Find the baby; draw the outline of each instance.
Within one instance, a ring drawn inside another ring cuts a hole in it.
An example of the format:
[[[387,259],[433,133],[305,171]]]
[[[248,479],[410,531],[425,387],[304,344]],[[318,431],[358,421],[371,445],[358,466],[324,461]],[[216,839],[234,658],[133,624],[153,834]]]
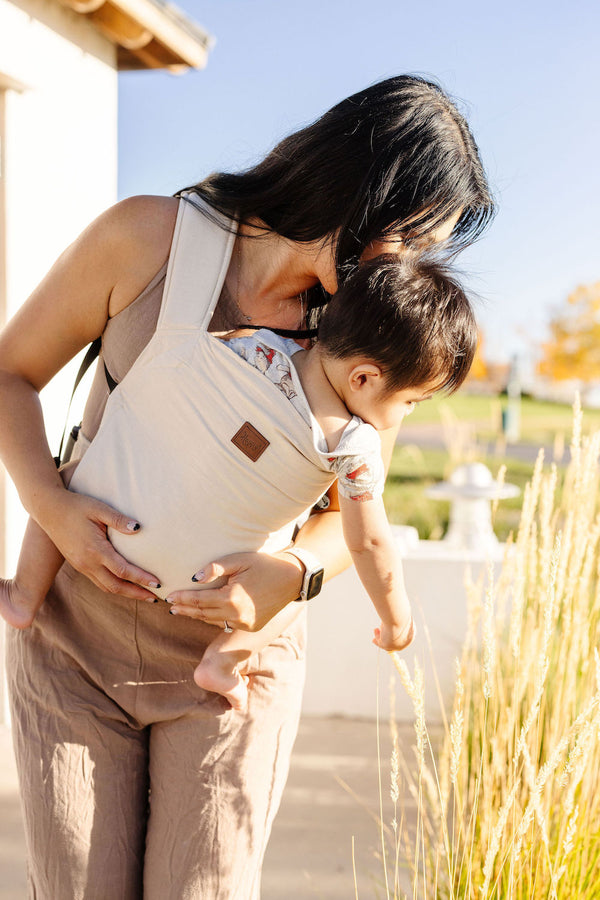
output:
[[[444,266],[425,256],[404,258],[389,256],[366,263],[344,283],[325,308],[319,327],[317,342],[308,350],[267,330],[231,333],[223,337],[229,350],[241,356],[280,389],[312,431],[312,439],[321,468],[337,478],[344,537],[361,580],[382,622],[375,631],[374,644],[386,650],[401,650],[412,641],[414,629],[400,563],[382,502],[384,475],[378,432],[397,427],[415,405],[441,390],[452,392],[462,384],[473,360],[477,339],[477,329],[470,302]],[[231,632],[228,626],[210,643],[194,673],[195,682],[204,689],[222,694],[236,710],[244,710],[247,702],[247,679],[239,672],[242,663],[282,633],[302,607],[292,602],[257,633]],[[42,530],[30,520],[23,544],[14,580],[0,581],[0,613],[13,627],[22,628],[30,625],[64,560]],[[167,597],[174,615],[182,611],[176,591]]]

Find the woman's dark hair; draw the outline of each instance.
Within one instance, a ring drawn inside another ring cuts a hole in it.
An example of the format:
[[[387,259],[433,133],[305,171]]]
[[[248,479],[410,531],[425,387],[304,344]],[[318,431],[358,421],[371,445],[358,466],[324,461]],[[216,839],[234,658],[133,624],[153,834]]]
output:
[[[231,218],[238,216],[242,222],[254,216],[285,238],[302,242],[326,239],[337,234],[336,256],[339,284],[355,265],[368,243],[391,234],[403,233],[407,241],[423,237],[443,221],[461,211],[450,244],[456,250],[474,241],[493,216],[493,204],[477,147],[464,118],[439,85],[416,76],[402,75],[377,83],[340,102],[312,124],[286,137],[258,164],[238,174],[218,173],[187,189],[203,198],[211,207]]]
[[[463,289],[442,262],[426,254],[406,254],[402,256],[384,255],[360,266],[333,297],[322,314],[318,334],[318,344],[325,354],[334,358],[363,357],[380,365],[386,377],[386,387],[391,391],[433,383],[437,390],[455,391],[463,383],[470,369],[477,345],[478,331],[471,304]]]

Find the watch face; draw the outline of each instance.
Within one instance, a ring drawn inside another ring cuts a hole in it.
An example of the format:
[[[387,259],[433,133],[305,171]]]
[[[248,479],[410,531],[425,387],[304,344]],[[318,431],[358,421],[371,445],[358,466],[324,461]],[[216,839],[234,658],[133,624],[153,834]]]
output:
[[[321,591],[323,583],[324,573],[324,569],[320,568],[312,572],[307,590],[307,594],[306,599],[308,600],[318,595]]]

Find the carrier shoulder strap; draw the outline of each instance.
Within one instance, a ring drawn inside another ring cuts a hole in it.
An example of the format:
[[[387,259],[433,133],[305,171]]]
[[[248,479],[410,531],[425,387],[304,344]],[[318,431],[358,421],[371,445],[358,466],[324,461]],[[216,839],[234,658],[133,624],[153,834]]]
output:
[[[220,294],[229,265],[237,230],[236,222],[226,218],[212,209],[199,197],[193,194],[185,194],[181,197],[168,265],[162,302],[156,332],[170,330],[205,330],[208,326]]]
[[[236,233],[235,224],[209,208],[200,198],[194,195],[183,195],[180,201],[168,266],[157,329],[188,328],[207,328],[220,293],[229,263]],[[76,391],[85,374],[101,353],[102,339],[100,335],[89,346],[78,370],[69,402],[58,454],[55,460],[58,467],[61,463],[72,402]],[[103,360],[104,373],[110,394],[119,384],[112,376]]]

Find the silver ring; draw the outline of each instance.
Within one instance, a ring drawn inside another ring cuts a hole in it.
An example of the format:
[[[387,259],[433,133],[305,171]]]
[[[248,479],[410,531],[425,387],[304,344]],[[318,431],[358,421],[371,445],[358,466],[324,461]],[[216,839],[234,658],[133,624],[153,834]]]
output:
[[[224,619],[224,632],[227,633],[232,633],[234,629],[230,626],[226,619],[225,621]]]

